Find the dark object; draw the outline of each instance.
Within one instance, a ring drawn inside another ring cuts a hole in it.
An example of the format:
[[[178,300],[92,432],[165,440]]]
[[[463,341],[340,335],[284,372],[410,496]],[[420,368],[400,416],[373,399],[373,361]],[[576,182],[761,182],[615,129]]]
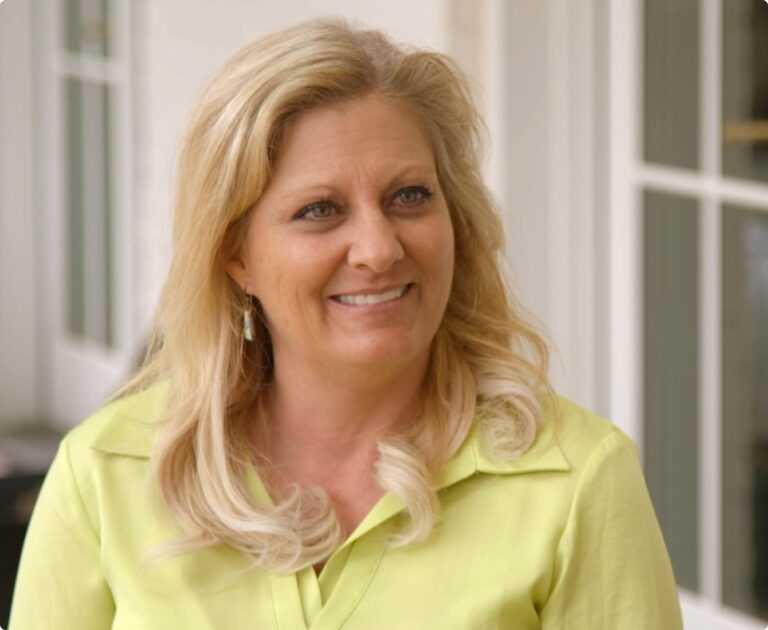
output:
[[[0,477],[0,627],[6,628],[8,624],[13,590],[21,551],[31,512],[44,475],[29,475]]]
[[[10,608],[20,555],[31,514],[45,475],[53,459],[62,435],[39,424],[4,433],[0,437],[0,627],[7,628],[10,614]]]
[[[752,581],[754,602],[758,611],[768,611],[768,440],[758,440],[753,446],[753,471],[754,476],[753,497],[753,518],[754,536],[753,577]]]

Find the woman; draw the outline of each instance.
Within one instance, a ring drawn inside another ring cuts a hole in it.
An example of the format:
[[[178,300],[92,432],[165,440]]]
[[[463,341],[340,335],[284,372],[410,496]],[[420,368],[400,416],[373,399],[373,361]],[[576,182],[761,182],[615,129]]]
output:
[[[147,629],[282,628],[680,628],[681,624],[672,572],[631,442],[613,426],[553,394],[546,378],[546,346],[511,303],[500,274],[501,225],[479,174],[478,121],[463,76],[447,58],[435,53],[402,50],[380,34],[330,22],[308,22],[268,36],[237,53],[205,92],[191,120],[181,156],[173,257],[145,367],[112,403],[67,435],[40,495],[23,554],[10,628]]]

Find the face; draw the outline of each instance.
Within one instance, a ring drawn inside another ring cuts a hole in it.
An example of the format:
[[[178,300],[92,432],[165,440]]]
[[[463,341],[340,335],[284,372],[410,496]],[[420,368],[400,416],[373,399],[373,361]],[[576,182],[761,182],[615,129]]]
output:
[[[319,107],[302,114],[289,128],[279,149],[271,182],[252,211],[243,250],[229,265],[229,274],[261,303],[272,339],[276,369],[294,366],[339,370],[346,368],[403,369],[424,361],[447,305],[453,275],[454,255],[453,231],[447,204],[440,187],[431,146],[417,119],[402,106],[378,96],[367,96],[341,103]]]

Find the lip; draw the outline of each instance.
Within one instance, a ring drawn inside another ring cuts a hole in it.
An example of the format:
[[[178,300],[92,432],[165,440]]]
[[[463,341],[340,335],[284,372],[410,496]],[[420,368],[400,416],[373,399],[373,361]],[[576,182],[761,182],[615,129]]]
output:
[[[384,287],[372,287],[359,290],[347,291],[329,296],[330,301],[334,304],[342,307],[369,310],[376,310],[389,307],[397,304],[410,294],[415,283],[410,282],[403,284],[388,285]],[[404,287],[406,288],[399,297],[375,304],[350,304],[342,302],[339,298],[342,295],[349,296],[353,296],[384,293]]]

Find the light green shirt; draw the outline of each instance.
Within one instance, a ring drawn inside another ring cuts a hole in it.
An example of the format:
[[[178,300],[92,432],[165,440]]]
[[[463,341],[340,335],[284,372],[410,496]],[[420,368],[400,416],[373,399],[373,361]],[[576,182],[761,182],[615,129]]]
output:
[[[562,424],[555,435],[552,420],[546,420],[532,448],[514,463],[497,463],[484,454],[479,437],[473,431],[448,464],[440,482],[441,520],[427,541],[393,550],[387,547],[387,537],[402,519],[402,503],[390,493],[384,496],[318,575],[310,568],[291,575],[274,575],[250,566],[240,554],[222,545],[172,558],[152,567],[143,562],[144,553],[179,532],[145,481],[160,397],[156,388],[105,407],[66,436],[43,486],[23,550],[9,630],[255,630],[259,629],[470,630],[498,629],[593,630],[676,630],[682,627],[674,577],[632,442],[611,424],[562,399]],[[268,496],[255,473],[251,473],[252,491],[263,500]]]

